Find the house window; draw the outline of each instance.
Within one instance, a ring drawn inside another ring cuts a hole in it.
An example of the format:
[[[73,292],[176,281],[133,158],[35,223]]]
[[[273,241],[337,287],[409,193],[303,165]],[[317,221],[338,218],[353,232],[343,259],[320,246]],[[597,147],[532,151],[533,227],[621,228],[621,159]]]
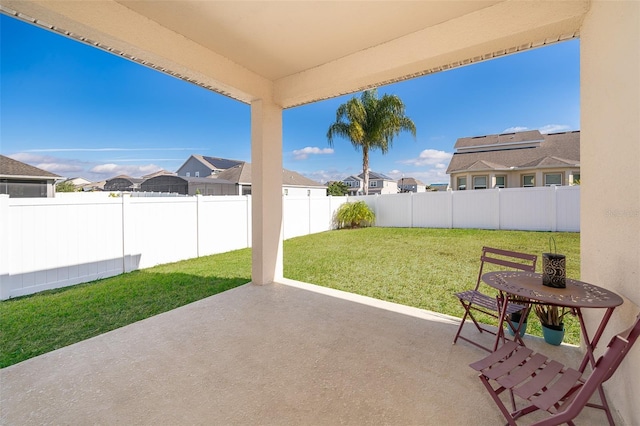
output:
[[[466,177],[458,177],[457,180],[457,189],[460,190],[466,190]]]
[[[522,186],[525,187],[534,187],[535,185],[535,175],[523,175],[522,178]]]
[[[200,177],[200,175],[199,171],[196,171],[195,173],[195,177]]]
[[[190,172],[186,172],[185,176],[188,177],[190,177]]]
[[[474,176],[473,179],[473,189],[486,189],[487,187],[487,177],[485,176]]]
[[[562,174],[560,173],[549,173],[544,175],[544,182],[545,186],[562,185]]]
[[[372,187],[377,187],[378,185],[378,181],[373,180],[369,182],[369,186]]]
[[[506,186],[506,176],[496,176],[495,179],[495,187],[498,188],[505,188]]]

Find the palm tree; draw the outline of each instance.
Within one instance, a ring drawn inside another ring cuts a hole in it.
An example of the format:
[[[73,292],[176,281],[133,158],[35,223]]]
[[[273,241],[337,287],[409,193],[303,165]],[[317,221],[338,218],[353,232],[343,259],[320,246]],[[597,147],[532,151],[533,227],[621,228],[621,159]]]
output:
[[[382,154],[386,154],[392,145],[393,138],[403,131],[410,131],[415,139],[416,131],[415,125],[412,120],[405,115],[405,107],[399,96],[386,94],[379,98],[376,89],[363,91],[360,99],[354,97],[346,103],[339,106],[336,113],[336,122],[330,125],[327,135],[329,145],[333,148],[333,140],[336,135],[349,140],[357,151],[362,149],[363,157],[363,164],[364,194],[368,195],[369,175],[369,150],[381,149]]]

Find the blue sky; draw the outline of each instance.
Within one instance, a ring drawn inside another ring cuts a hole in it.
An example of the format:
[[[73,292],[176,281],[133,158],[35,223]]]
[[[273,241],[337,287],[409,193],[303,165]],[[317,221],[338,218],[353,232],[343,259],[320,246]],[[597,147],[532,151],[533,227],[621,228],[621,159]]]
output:
[[[66,177],[84,177],[95,182],[121,174],[137,177],[162,169],[176,171],[191,154],[196,154],[250,161],[250,107],[244,104],[12,18],[2,15],[0,19],[0,153]],[[449,181],[445,172],[457,138],[539,128],[543,133],[580,130],[579,91],[579,40],[573,40],[379,88],[379,92],[398,95],[406,104],[406,113],[416,124],[417,138],[405,133],[396,138],[389,153],[371,152],[370,168],[393,178],[415,177],[428,184]],[[283,166],[320,182],[340,179],[361,172],[361,155],[347,140],[336,140],[332,149],[327,144],[326,131],[334,120],[336,108],[354,95],[350,95],[286,110],[283,115]]]

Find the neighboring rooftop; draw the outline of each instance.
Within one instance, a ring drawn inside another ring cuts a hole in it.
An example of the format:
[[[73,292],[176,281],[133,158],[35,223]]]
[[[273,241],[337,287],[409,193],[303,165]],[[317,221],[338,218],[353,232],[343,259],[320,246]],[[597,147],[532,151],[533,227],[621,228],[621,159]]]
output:
[[[244,162],[221,172],[217,176],[217,178],[222,179],[241,184],[251,184],[252,178],[251,167],[251,163],[244,163]],[[283,169],[283,179],[282,184],[286,186],[317,187],[326,187],[326,186],[303,176],[297,172]]]
[[[516,133],[460,138],[455,145],[456,150],[447,169],[448,174],[466,170],[504,170],[555,167],[578,167],[580,163],[580,131],[574,131],[542,135],[538,130]]]
[[[41,169],[19,161],[3,155],[0,155],[0,176],[9,177],[38,178],[46,178],[50,179],[55,178],[60,178],[61,176]]]

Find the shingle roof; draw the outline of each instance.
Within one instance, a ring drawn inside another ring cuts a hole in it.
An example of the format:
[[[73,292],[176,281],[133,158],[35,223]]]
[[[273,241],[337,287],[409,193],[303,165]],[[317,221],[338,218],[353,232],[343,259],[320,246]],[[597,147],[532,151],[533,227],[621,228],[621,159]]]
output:
[[[408,185],[419,185],[424,186],[426,185],[419,180],[418,180],[412,177],[408,177],[404,178],[398,179],[397,183],[399,184]]]
[[[217,175],[217,178],[224,179],[235,183],[246,184],[251,184],[251,163],[243,163],[229,169],[225,170]],[[284,169],[283,170],[283,185],[309,187],[326,187],[326,186],[305,177],[296,172]]]
[[[372,171],[369,171],[369,179],[394,181],[394,180],[387,176],[383,174]],[[360,173],[357,178],[363,179],[364,177],[364,173]]]
[[[26,177],[35,178],[60,178],[61,176],[38,168],[0,154],[0,176]]]
[[[539,131],[529,131],[523,136],[516,133],[511,141],[518,141],[513,145],[509,145],[503,135],[491,135],[480,138],[465,138],[459,139],[455,146],[459,149],[459,142],[463,146],[463,151],[454,153],[447,170],[447,174],[468,170],[502,170],[514,168],[563,167],[578,166],[580,162],[580,132],[578,131],[541,135],[541,143],[534,140]],[[469,144],[469,139],[481,139],[485,142],[478,142],[474,145]],[[464,151],[470,147],[472,151]],[[492,144],[486,143],[491,141],[496,142]],[[484,151],[483,147],[488,147]]]
[[[243,161],[234,160],[215,157],[205,156],[193,156],[204,160],[208,163],[208,165],[212,166],[212,170],[225,170],[244,163]]]
[[[544,138],[538,130],[532,130],[530,131],[508,133],[489,135],[470,137],[459,138],[454,147],[458,150],[462,150],[466,148],[485,147],[487,146],[500,145],[506,146],[525,142],[540,141]]]

